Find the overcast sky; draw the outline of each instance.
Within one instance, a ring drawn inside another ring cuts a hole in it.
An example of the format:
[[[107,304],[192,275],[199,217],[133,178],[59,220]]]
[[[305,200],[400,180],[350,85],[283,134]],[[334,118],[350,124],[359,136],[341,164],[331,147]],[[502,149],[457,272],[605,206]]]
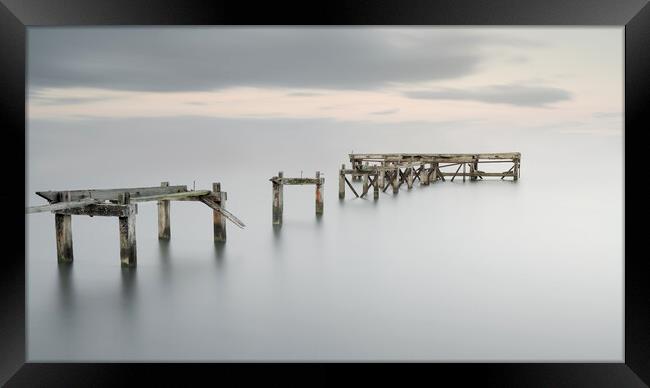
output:
[[[30,28],[28,54],[29,118],[40,120],[91,120],[95,118],[200,117],[275,119],[280,118],[325,119],[384,123],[470,121],[477,127],[511,126],[524,128],[553,127],[561,131],[612,134],[622,134],[623,84],[623,28],[364,28],[121,28]]]

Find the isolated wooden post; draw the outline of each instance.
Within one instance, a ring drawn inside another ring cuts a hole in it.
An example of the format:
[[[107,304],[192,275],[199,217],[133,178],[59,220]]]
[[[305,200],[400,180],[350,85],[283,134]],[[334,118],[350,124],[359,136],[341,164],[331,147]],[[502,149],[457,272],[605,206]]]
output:
[[[170,201],[168,200],[157,201],[158,207],[158,238],[164,240],[170,240]],[[161,187],[169,187],[169,182],[161,182]]]
[[[226,242],[226,219],[220,211],[213,210],[213,236],[215,242]],[[213,188],[212,189],[213,193],[217,195],[217,200],[221,208],[226,209],[226,192],[221,192],[220,182],[217,182],[212,184]]]
[[[278,225],[282,224],[283,200],[283,185],[282,183],[283,173],[281,170],[278,174],[279,182],[273,182],[273,224]]]
[[[320,176],[321,174],[318,170],[316,173],[316,178],[317,180],[315,193],[316,199],[315,197],[316,213],[318,215],[322,215],[323,213],[323,209],[324,205],[323,200],[323,190],[322,186],[323,186],[320,182]]]
[[[342,164],[339,176],[339,193],[338,197],[341,199],[345,198],[345,176],[344,172],[345,168],[345,164]]]
[[[123,217],[119,217],[120,249],[121,267],[135,267],[137,263],[136,234],[135,219],[135,212],[129,211],[128,216]],[[127,205],[130,204],[130,192],[124,192],[119,195],[118,202],[123,205]]]

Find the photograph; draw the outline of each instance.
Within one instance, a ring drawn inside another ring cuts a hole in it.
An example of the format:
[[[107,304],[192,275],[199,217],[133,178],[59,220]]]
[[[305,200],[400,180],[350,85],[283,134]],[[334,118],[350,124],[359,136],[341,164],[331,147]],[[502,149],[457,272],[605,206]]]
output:
[[[615,362],[623,360],[623,31],[622,27],[209,27],[34,27],[27,30],[27,273],[28,359],[36,361],[494,361],[584,361]]]

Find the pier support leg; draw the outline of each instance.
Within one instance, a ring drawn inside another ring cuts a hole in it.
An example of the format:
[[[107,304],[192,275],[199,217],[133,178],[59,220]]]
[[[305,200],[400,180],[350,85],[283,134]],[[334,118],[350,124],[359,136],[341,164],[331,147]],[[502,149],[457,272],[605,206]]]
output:
[[[395,169],[393,178],[392,182],[393,194],[397,194],[399,191],[399,181],[400,177],[399,176],[400,171],[398,167],[397,169]]]
[[[434,163],[431,165],[432,171],[433,169],[431,176],[431,182],[435,183],[438,179],[438,168],[439,164],[438,163]]]
[[[221,212],[215,211],[213,209],[213,238],[215,242],[226,242],[226,219]],[[219,196],[219,207],[226,209],[226,193],[221,191],[220,182],[214,182],[212,191]]]
[[[380,185],[380,178],[382,173],[383,175],[383,172],[380,172],[376,174],[375,177],[373,184],[373,196],[374,200],[378,200],[379,199]],[[383,185],[380,186],[383,187]]]
[[[60,263],[69,263],[73,262],[73,247],[72,242],[71,215],[55,214],[55,227],[56,233],[57,255],[57,261]]]
[[[413,186],[414,172],[412,167],[410,167],[406,169],[407,187],[409,189],[412,189]]]
[[[364,197],[367,194],[369,186],[368,182],[369,176],[367,173],[363,175],[363,188],[362,195],[360,196]]]
[[[323,213],[324,204],[323,197],[323,185],[319,183],[316,184],[315,199],[315,205],[316,215],[322,215]],[[318,170],[316,173],[316,178],[320,183],[320,173]]]
[[[164,200],[162,201],[158,201],[158,238],[162,240],[170,240],[170,200]],[[169,187],[169,182],[161,182],[161,187]]]
[[[513,172],[513,180],[516,181],[518,180],[519,176],[519,161],[517,160],[515,160]]]
[[[123,217],[119,217],[120,250],[121,267],[135,267],[137,263],[136,234],[135,212],[131,212],[129,216]],[[130,204],[130,193],[126,192],[119,195],[119,204]]]
[[[340,200],[345,198],[345,176],[344,172],[345,168],[345,164],[342,164],[339,177],[339,192],[338,196]]]
[[[273,225],[282,225],[283,200],[283,183],[277,183],[273,182]],[[279,172],[277,177],[282,178],[283,176],[283,172]]]
[[[478,170],[478,161],[474,161],[470,166],[470,172],[472,173],[476,173]],[[472,176],[470,179],[474,181],[478,179],[478,177],[476,176]]]

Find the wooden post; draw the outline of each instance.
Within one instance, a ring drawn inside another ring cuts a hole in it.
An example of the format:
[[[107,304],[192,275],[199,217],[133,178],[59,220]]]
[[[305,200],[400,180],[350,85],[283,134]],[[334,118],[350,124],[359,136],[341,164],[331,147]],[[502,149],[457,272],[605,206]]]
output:
[[[278,225],[282,224],[283,200],[283,185],[280,180],[280,182],[273,182],[273,224]],[[283,173],[281,170],[278,174],[278,178],[281,180],[283,177]]]
[[[226,242],[226,219],[220,211],[213,210],[213,238],[215,242]],[[226,208],[226,192],[221,192],[220,183],[216,181],[213,185],[212,191],[218,195],[219,206],[224,209]]]
[[[377,182],[379,186],[379,188],[383,190],[384,184],[385,184],[384,180],[385,176],[385,170],[383,164],[382,162],[382,164],[379,168],[378,166],[378,171]]]
[[[368,191],[369,186],[368,184],[369,174],[367,173],[366,172],[363,176],[363,192],[362,196],[364,196]]]
[[[73,262],[73,247],[72,242],[71,215],[55,214],[55,226],[57,250],[57,261],[60,263],[69,263]]]
[[[414,177],[414,172],[412,167],[408,167],[406,170],[407,177],[406,175],[407,182],[407,188],[412,190]]]
[[[439,164],[437,163],[432,163],[431,167],[433,171],[432,172],[431,182],[435,183],[438,179],[438,176],[437,171],[438,173]]]
[[[158,207],[158,238],[164,240],[170,240],[170,201],[168,200],[157,201]],[[169,187],[169,182],[161,182],[161,187]]]
[[[321,184],[316,182],[316,189],[315,193],[316,199],[315,197],[316,213],[318,215],[322,215],[323,213],[324,202],[323,199],[323,189]],[[320,182],[320,175],[321,175],[320,171],[316,171],[316,179]]]
[[[475,173],[478,171],[478,155],[477,157],[476,155],[475,160],[470,166],[470,172]],[[478,178],[478,176],[473,176],[472,175],[471,180],[477,180]]]
[[[463,182],[467,181],[466,180],[466,163],[463,163]]]
[[[339,177],[339,198],[341,199],[345,198],[345,176],[344,172],[345,168],[345,164],[342,164]]]
[[[399,191],[399,182],[400,176],[399,178],[400,172],[400,171],[399,167],[397,167],[394,172],[395,174],[392,181],[393,194],[397,194]]]
[[[379,180],[380,182],[380,177],[383,172],[379,171],[378,171],[375,176],[375,178],[373,184],[374,187],[373,194],[374,199],[377,200],[379,199],[379,195],[380,185]]]
[[[131,211],[127,217],[119,217],[120,247],[120,251],[121,267],[135,267],[137,262],[136,236],[135,219],[135,213]],[[130,203],[130,193],[128,192],[120,193],[118,202],[125,205]]]
[[[519,177],[519,160],[517,159],[514,160],[513,179],[515,181],[517,181]]]

